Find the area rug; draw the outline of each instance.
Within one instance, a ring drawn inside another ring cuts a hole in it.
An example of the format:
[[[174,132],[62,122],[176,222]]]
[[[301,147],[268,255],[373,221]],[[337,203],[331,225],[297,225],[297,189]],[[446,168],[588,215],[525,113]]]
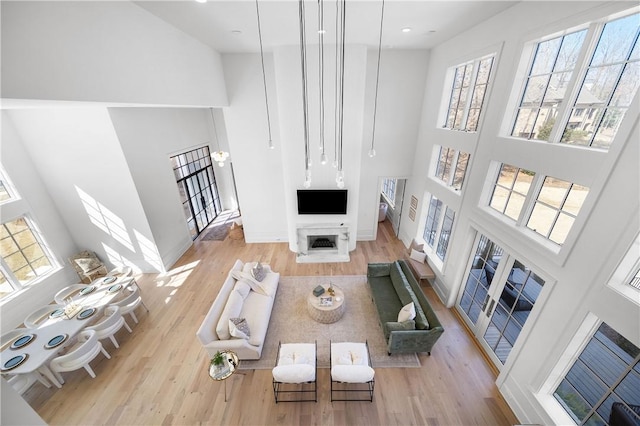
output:
[[[211,227],[201,239],[201,240],[212,241],[221,241],[225,240],[228,235],[233,222],[227,222],[222,224]]]
[[[386,344],[366,276],[338,276],[328,277],[324,276],[302,277],[281,277],[272,312],[261,359],[253,361],[243,360],[240,364],[239,369],[273,369],[279,341],[286,343],[312,343],[317,340],[318,368],[329,368],[330,342],[368,342],[373,368],[400,367],[420,368],[420,362],[417,354],[387,354]],[[317,285],[327,286],[330,282],[344,291],[345,312],[341,319],[332,324],[324,324],[314,321],[307,312],[307,297]]]

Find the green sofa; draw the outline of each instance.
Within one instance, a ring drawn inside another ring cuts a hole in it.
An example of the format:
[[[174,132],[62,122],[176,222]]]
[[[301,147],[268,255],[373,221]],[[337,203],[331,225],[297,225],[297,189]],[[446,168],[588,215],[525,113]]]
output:
[[[367,278],[378,313],[381,326],[388,342],[387,349],[389,355],[396,353],[405,353],[426,352],[430,354],[435,343],[444,331],[440,322],[419,285],[416,281],[405,260],[399,260],[391,263],[369,263],[367,273]],[[416,309],[416,316],[414,320],[397,322],[399,312],[403,306],[413,302]]]

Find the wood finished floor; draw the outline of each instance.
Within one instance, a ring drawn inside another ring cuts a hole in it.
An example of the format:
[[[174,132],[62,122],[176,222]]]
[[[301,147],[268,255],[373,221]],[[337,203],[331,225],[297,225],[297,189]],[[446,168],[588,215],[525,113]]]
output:
[[[380,224],[377,241],[359,242],[348,263],[318,264],[297,264],[286,243],[247,244],[242,240],[196,241],[170,272],[163,276],[148,274],[137,277],[149,313],[141,307],[137,310],[139,321],[130,335],[124,328],[116,334],[121,349],[115,349],[109,340],[102,342],[113,358],[109,361],[100,355],[91,364],[98,376],[92,380],[84,370],[63,374],[66,382],[61,389],[47,389],[38,382],[23,396],[47,423],[65,425],[115,424],[120,425],[187,425],[198,424],[227,425],[365,425],[510,425],[519,423],[495,386],[496,375],[455,315],[441,304],[432,289],[427,287],[425,291],[446,330],[435,346],[431,356],[420,354],[421,369],[377,369],[374,402],[329,402],[329,369],[320,369],[318,375],[319,390],[317,402],[274,404],[270,370],[243,371],[227,380],[227,403],[223,383],[212,381],[207,374],[208,359],[195,334],[235,259],[250,261],[260,258],[285,276],[333,275],[365,275],[368,262],[385,262],[404,257],[405,249],[386,221]]]

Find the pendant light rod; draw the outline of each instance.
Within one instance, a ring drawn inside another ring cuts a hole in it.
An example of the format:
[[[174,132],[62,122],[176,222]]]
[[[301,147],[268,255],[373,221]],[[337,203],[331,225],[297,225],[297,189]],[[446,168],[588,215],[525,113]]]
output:
[[[265,68],[263,46],[260,17],[260,13],[259,9],[258,0],[255,1],[256,7],[257,21],[258,27],[258,31],[260,47],[261,60],[262,70],[263,83],[265,96],[265,100],[266,112],[268,128],[268,145],[270,149],[274,148],[272,137],[270,118],[267,89]]]
[[[304,187],[310,187],[310,171],[311,161],[309,151],[309,136],[308,113],[307,82],[306,51],[305,15],[304,0],[299,0],[299,14],[301,63],[302,85],[303,120],[305,151],[305,176]]]
[[[318,28],[319,48],[318,52],[319,56],[318,60],[319,66],[319,73],[320,115],[320,140],[321,160],[321,164],[326,164],[325,143],[325,126],[324,89],[324,9],[324,0],[318,0]]]
[[[385,0],[382,0],[380,26],[379,37],[378,56],[377,63],[376,86],[374,100],[373,126],[372,133],[371,148],[369,152],[369,157],[374,157],[376,154],[374,146],[375,138],[376,121],[379,80],[380,69],[381,51],[382,40],[383,30],[384,12]]]
[[[339,129],[338,125],[339,119],[339,101],[338,103],[340,87],[339,86],[339,71],[340,67],[339,54],[339,42],[340,4],[339,0],[336,0],[335,21],[335,38],[336,42],[335,51],[335,61],[336,65],[335,72],[335,91],[334,114],[334,158],[333,167],[337,169],[338,163],[338,147]]]
[[[346,12],[346,0],[342,0],[342,12],[341,35],[341,44],[340,49],[341,53],[340,68],[340,124],[339,122],[340,130],[338,146],[339,150],[338,166],[338,170],[342,172],[343,166],[343,161],[342,156],[343,152],[343,135],[344,113],[344,71],[345,65],[344,61],[345,53],[345,34]]]

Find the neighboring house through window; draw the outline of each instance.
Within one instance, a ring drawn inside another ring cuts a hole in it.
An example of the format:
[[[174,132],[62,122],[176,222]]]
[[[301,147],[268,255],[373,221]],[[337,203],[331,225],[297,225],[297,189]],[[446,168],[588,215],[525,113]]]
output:
[[[640,51],[638,37],[640,30],[640,19],[637,13],[599,25],[592,25],[588,28],[539,42],[534,48],[524,90],[510,135],[523,138],[593,147],[608,150],[628,109],[640,86]]]

